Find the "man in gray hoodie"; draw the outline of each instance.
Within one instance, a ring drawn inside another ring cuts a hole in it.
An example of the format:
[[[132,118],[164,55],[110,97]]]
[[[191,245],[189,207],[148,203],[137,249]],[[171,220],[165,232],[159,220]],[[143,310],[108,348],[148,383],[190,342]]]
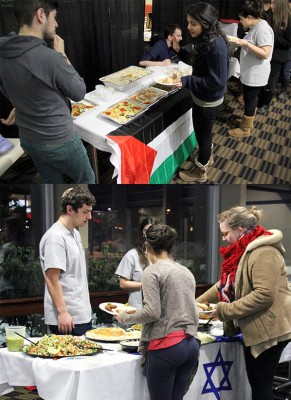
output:
[[[25,152],[31,156],[44,183],[62,183],[64,173],[77,183],[95,183],[95,176],[90,164],[86,150],[79,136],[75,133],[70,108],[70,100],[77,101],[83,99],[86,92],[86,87],[84,81],[70,63],[65,53],[64,42],[56,33],[57,24],[56,19],[58,0],[15,0],[13,6],[16,17],[20,27],[19,34],[12,32],[6,37],[0,38],[0,88],[4,95],[10,100],[14,107],[7,119],[1,119],[2,123],[9,125],[15,122],[18,126],[21,145]],[[52,42],[52,48],[49,48],[46,41]]]

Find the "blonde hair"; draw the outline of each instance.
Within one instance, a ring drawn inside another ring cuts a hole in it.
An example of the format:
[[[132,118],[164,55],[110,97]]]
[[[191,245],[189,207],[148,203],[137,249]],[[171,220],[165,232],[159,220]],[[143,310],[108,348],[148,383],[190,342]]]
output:
[[[287,29],[289,24],[291,24],[291,13],[288,0],[276,0],[274,1],[275,5],[275,8],[272,15],[272,24],[271,24],[274,31],[274,32],[278,33],[280,32],[282,28]]]
[[[237,206],[230,209],[219,214],[217,218],[219,223],[226,222],[231,229],[234,229],[240,227],[248,229],[254,228],[259,222],[262,216],[262,210],[259,210],[255,207],[248,209],[242,206]]]

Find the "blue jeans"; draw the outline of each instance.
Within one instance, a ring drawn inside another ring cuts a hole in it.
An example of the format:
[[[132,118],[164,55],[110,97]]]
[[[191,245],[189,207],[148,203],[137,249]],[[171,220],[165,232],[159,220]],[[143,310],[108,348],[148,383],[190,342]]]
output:
[[[288,61],[288,62],[283,65],[282,76],[283,80],[290,82],[289,81],[291,77],[291,60]]]
[[[75,324],[75,326],[70,334],[74,336],[80,336],[84,335],[87,331],[92,329],[92,321],[89,321],[91,322],[80,324]],[[49,325],[49,328],[52,334],[54,334],[59,335],[58,326],[56,325]]]
[[[44,183],[63,183],[63,174],[65,174],[71,178],[76,183],[84,183],[95,184],[95,176],[89,161],[86,150],[79,136],[75,135],[71,140],[62,144],[46,145],[32,142],[22,138],[20,139],[23,150],[30,155]]]
[[[182,400],[186,392],[187,392],[197,370],[199,353],[199,345],[196,339],[192,337],[186,339],[175,345],[170,347],[158,350],[151,350],[147,352],[146,367],[146,376],[151,400]]]

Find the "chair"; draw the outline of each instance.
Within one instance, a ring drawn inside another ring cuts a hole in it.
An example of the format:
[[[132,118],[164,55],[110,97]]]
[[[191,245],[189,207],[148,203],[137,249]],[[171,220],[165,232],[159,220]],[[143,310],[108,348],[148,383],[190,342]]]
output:
[[[291,359],[290,361],[291,355],[291,343],[289,343],[285,348],[283,351],[280,359],[280,363],[284,362],[288,362],[288,370],[287,377],[278,375],[275,376],[275,381],[278,382],[283,382],[278,385],[274,385],[273,390],[274,394],[278,394],[279,396],[279,397],[276,398],[280,398],[280,394],[281,391],[291,387]]]

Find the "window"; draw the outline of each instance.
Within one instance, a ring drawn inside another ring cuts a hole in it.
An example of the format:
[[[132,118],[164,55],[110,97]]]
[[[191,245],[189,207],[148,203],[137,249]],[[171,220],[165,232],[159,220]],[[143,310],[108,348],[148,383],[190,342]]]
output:
[[[92,292],[119,289],[118,280],[114,273],[125,252],[134,247],[138,233],[140,222],[146,217],[153,217],[164,223],[172,226],[178,231],[178,241],[175,251],[176,260],[189,268],[196,278],[197,283],[209,283],[209,272],[205,266],[214,264],[207,262],[209,257],[208,243],[212,240],[208,232],[212,231],[209,220],[208,216],[213,214],[209,211],[209,207],[216,209],[217,205],[213,197],[213,190],[219,189],[209,186],[194,186],[180,187],[168,185],[124,185],[124,187],[111,185],[105,188],[98,185],[88,187],[96,199],[96,205],[93,212],[89,235],[89,285]],[[211,197],[211,204],[207,201]]]
[[[1,299],[34,297],[43,295],[43,277],[39,262],[39,253],[38,248],[42,225],[42,209],[39,207],[42,189],[34,185],[1,185],[0,238],[1,238],[0,253],[0,295]]]

